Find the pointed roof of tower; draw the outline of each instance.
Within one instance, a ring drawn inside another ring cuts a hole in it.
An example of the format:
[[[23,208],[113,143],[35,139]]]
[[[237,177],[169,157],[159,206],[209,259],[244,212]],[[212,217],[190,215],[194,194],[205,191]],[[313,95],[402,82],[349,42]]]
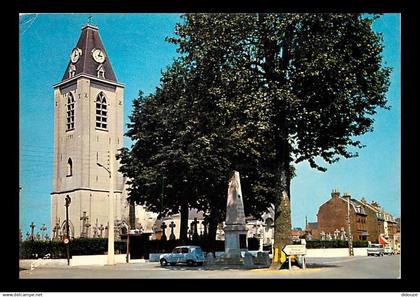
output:
[[[90,24],[86,24],[81,30],[82,31],[78,42],[75,48],[81,49],[81,55],[76,63],[72,63],[70,59],[65,72],[63,76],[62,81],[66,80],[70,78],[69,74],[70,66],[73,65],[75,66],[75,71],[74,76],[81,74],[85,74],[96,77],[98,76],[98,68],[100,64],[94,60],[92,53],[94,49],[99,49],[103,51],[106,57],[103,63],[102,62],[104,73],[104,78],[100,78],[111,81],[117,82],[117,80],[111,65],[110,61],[100,37],[98,27],[94,26]]]

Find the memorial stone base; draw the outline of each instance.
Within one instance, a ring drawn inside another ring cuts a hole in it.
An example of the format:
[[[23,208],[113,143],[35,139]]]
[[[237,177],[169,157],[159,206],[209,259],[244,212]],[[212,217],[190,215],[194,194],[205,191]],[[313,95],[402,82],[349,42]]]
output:
[[[224,230],[225,232],[225,254],[223,260],[225,264],[233,264],[231,265],[239,264],[243,264],[243,260],[241,257],[241,251],[247,251],[247,234],[246,227],[241,225],[227,225]]]

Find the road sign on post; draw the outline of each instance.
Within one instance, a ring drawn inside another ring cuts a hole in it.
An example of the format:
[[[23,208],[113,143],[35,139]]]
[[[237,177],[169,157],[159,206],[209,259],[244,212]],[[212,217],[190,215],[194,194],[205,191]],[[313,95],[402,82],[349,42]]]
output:
[[[302,260],[301,258],[302,264],[302,268],[305,269],[306,267],[306,261],[304,256],[306,253],[306,245],[300,244],[302,245],[286,245],[282,250],[288,257],[289,270],[291,270],[291,257],[294,256],[302,256]]]
[[[306,253],[306,246],[304,245],[286,245],[283,249],[283,250],[288,256],[295,255],[305,255]]]

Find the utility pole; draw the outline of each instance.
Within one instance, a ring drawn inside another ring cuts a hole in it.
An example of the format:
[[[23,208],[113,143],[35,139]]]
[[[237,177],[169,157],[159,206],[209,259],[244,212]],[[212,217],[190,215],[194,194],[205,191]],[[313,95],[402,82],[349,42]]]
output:
[[[349,256],[353,256],[354,254],[353,255],[352,237],[351,231],[350,214],[350,197],[351,196],[347,195],[347,206],[348,213],[347,211],[348,229],[348,240]]]

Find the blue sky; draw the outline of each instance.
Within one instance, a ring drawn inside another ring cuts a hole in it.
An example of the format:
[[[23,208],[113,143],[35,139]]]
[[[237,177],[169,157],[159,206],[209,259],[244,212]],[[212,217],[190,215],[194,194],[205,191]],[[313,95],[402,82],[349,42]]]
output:
[[[89,14],[38,14],[35,18],[27,15],[20,16],[20,61],[19,66],[20,84],[19,113],[19,154],[20,211],[19,228],[25,233],[30,230],[29,225],[34,221],[37,232],[43,223],[50,229],[50,194],[52,190],[53,162],[53,85],[61,80],[69,60],[70,53],[76,44],[80,35],[80,30],[87,22]],[[400,182],[401,127],[400,112],[400,14],[386,14],[374,24],[374,29],[384,33],[384,62],[393,69],[388,97],[392,110],[379,110],[374,126],[374,131],[359,139],[367,146],[360,151],[358,158],[344,159],[333,165],[329,165],[326,173],[316,172],[305,163],[297,165],[297,177],[293,179],[291,188],[292,208],[292,223],[294,227],[303,227],[306,215],[309,221],[316,221],[316,214],[320,205],[329,199],[331,190],[337,188],[342,192],[347,192],[356,198],[364,197],[369,201],[377,201],[391,214],[399,216],[401,191]],[[92,14],[92,23],[99,27],[101,37],[118,80],[125,84],[125,130],[132,107],[132,101],[141,89],[147,94],[154,91],[160,80],[161,71],[172,62],[173,58],[177,55],[175,46],[164,41],[165,37],[174,35],[175,24],[180,21],[180,14]],[[129,146],[131,142],[127,137],[124,146]]]

